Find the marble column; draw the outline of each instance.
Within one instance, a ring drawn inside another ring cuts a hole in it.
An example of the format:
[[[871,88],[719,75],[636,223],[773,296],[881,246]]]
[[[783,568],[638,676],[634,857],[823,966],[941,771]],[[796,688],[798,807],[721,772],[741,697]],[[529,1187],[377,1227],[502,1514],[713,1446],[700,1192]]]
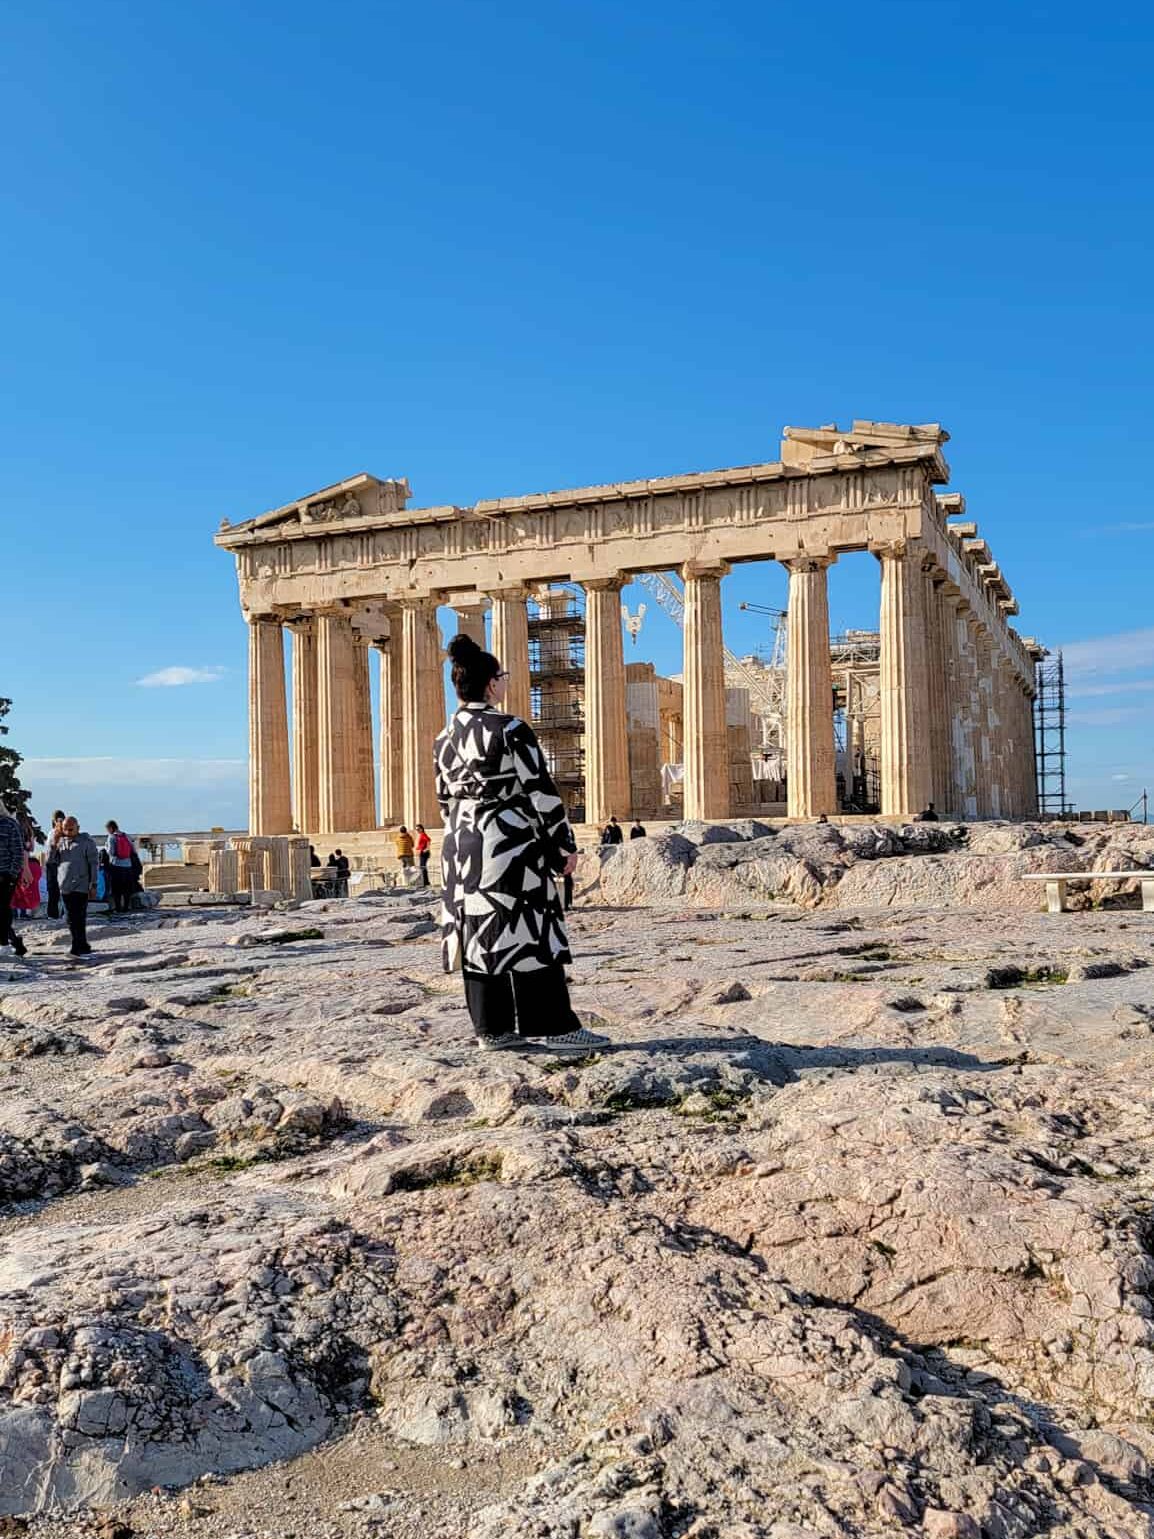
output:
[[[789,573],[787,616],[787,746],[788,814],[790,818],[809,818],[838,811],[830,652],[827,571],[834,558],[805,556],[783,562]]]
[[[290,762],[282,623],[276,619],[257,617],[249,621],[249,835],[287,834],[292,829]]]
[[[931,798],[931,771],[929,741],[929,711],[923,581],[921,548],[902,542],[881,549],[881,645],[879,686],[881,719],[881,813],[886,816],[909,817],[923,809]]]
[[[492,639],[492,652],[509,675],[504,710],[528,722],[531,718],[528,636],[527,593],[524,588],[514,588],[491,593]]]
[[[623,820],[632,813],[627,742],[626,695],[620,592],[624,579],[616,578],[583,583],[586,595],[585,698],[585,821],[596,825],[604,824],[612,814]]]
[[[721,611],[720,579],[730,569],[724,563],[708,567],[689,562],[682,569],[684,588],[683,749],[684,780],[683,805],[685,819],[722,820],[730,815],[725,669]]]
[[[482,598],[475,603],[454,605],[453,610],[457,627],[457,633],[468,635],[481,649],[487,649],[485,617],[488,605]]]
[[[353,730],[357,793],[355,830],[370,830],[377,827],[374,742],[369,665],[369,643],[356,638],[354,652],[354,707]]]
[[[950,762],[948,689],[947,683],[944,602],[940,589],[940,576],[931,570],[923,573],[926,625],[926,661],[930,735],[931,798],[940,815],[952,809]]]
[[[1030,687],[1023,683],[1021,687],[1023,699],[1024,723],[1024,795],[1025,817],[1036,818],[1039,812],[1037,773],[1036,738],[1034,720],[1034,696]]]
[[[403,693],[398,624],[394,636],[378,640],[375,644],[379,660],[380,735],[379,740],[379,820],[382,825],[400,823],[404,819],[403,738]]]
[[[978,816],[984,818],[1000,816],[1000,803],[995,790],[994,744],[992,736],[993,709],[992,704],[991,650],[988,636],[983,626],[979,622],[975,626],[975,662],[977,745]]]
[[[341,610],[317,615],[318,736],[320,745],[319,800],[319,833],[353,832],[359,825],[359,789],[354,726],[357,710],[356,667],[358,650],[349,616]]]
[[[442,649],[437,623],[437,602],[432,597],[404,601],[401,611],[401,653],[403,712],[402,736],[403,820],[411,828],[420,823],[430,830],[440,825],[440,813],[436,798],[433,745],[446,720]]]
[[[963,692],[963,659],[959,636],[961,595],[951,583],[945,583],[940,596],[945,680],[945,698],[947,773],[949,793],[945,805],[953,816],[965,816],[965,788],[966,766],[969,751],[968,734],[968,721],[962,708]]]
[[[293,823],[298,832],[311,836],[319,829],[319,732],[318,709],[317,642],[315,623],[311,618],[302,618],[292,624],[292,749]]]

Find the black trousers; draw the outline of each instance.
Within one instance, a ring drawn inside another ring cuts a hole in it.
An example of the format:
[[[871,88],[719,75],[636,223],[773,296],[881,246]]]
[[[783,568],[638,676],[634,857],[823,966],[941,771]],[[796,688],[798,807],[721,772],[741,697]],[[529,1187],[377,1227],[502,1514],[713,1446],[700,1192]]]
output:
[[[92,949],[87,939],[86,925],[89,897],[87,892],[62,894],[62,901],[66,912],[71,938],[71,955],[87,955]]]
[[[136,879],[131,867],[108,866],[105,873],[114,913],[126,913],[130,911],[132,897],[135,887]]]
[[[551,1037],[580,1029],[580,1022],[572,1010],[566,977],[560,964],[540,969],[492,975],[466,970],[463,975],[466,1001],[476,1034],[489,1037],[515,1033],[527,1037]]]
[[[12,898],[20,877],[9,875],[0,875],[0,946],[14,944],[17,939],[13,925],[12,908]]]
[[[53,862],[47,862],[45,868],[47,903],[47,917],[58,920],[61,910],[61,897],[58,876],[58,868]]]
[[[418,855],[419,870],[420,874],[419,887],[426,888],[430,886],[428,871],[431,851],[424,851]]]

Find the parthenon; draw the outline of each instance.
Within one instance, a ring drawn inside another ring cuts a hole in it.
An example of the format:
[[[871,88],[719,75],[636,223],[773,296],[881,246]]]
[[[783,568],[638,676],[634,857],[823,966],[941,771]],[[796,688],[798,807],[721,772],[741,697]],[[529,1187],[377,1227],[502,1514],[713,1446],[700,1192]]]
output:
[[[430,748],[447,715],[438,607],[451,607],[461,628],[488,643],[510,674],[508,709],[530,718],[529,598],[561,582],[584,590],[584,817],[593,824],[630,811],[630,773],[620,591],[639,572],[677,572],[684,585],[683,816],[715,820],[731,816],[720,579],[738,562],[777,561],[788,570],[787,714],[788,816],[801,819],[838,812],[827,581],[829,567],[847,552],[871,552],[880,564],[880,804],[882,816],[908,817],[933,801],[940,812],[966,818],[1035,816],[1037,810],[1032,703],[1037,646],[1009,626],[1018,604],[959,495],[936,491],[950,480],[941,426],[854,421],[851,430],[785,428],[779,460],[728,469],[445,506],[410,508],[408,482],[357,475],[241,524],[222,523],[215,543],[235,554],[242,608],[249,627],[250,834],[333,833],[438,821]],[[375,743],[368,662],[375,650],[380,671],[379,743]],[[284,650],[284,630],[292,633],[291,728]]]

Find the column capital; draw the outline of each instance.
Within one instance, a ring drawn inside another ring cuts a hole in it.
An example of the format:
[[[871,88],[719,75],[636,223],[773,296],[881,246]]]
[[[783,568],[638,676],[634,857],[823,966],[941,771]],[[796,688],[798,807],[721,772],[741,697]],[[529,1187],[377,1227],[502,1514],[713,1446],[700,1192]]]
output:
[[[610,577],[604,577],[585,579],[580,579],[580,585],[588,592],[619,592],[630,580],[629,575],[622,573],[618,573]]]
[[[684,582],[694,579],[722,578],[730,573],[731,567],[729,562],[722,560],[708,560],[696,558],[684,562],[680,569],[680,574]]]
[[[820,555],[800,554],[796,556],[780,558],[780,562],[789,572],[806,573],[824,571],[837,562],[837,553],[828,553]]]
[[[512,601],[510,602],[525,601],[531,596],[530,586],[521,582],[488,589],[484,595],[479,595],[480,599]],[[453,607],[462,607],[454,602]]]
[[[868,547],[870,552],[880,560],[901,560],[913,554],[915,550],[914,543],[905,537],[891,540],[870,542]]]

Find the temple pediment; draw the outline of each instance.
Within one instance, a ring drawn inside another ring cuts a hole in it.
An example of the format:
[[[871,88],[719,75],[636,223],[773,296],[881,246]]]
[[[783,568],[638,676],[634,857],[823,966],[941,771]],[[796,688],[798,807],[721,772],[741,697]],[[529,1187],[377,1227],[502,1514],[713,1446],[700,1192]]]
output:
[[[341,524],[360,519],[378,520],[405,514],[411,491],[407,478],[381,480],[367,473],[362,473],[235,525],[223,519],[219,530],[232,534],[281,530],[286,533],[311,526]]]

